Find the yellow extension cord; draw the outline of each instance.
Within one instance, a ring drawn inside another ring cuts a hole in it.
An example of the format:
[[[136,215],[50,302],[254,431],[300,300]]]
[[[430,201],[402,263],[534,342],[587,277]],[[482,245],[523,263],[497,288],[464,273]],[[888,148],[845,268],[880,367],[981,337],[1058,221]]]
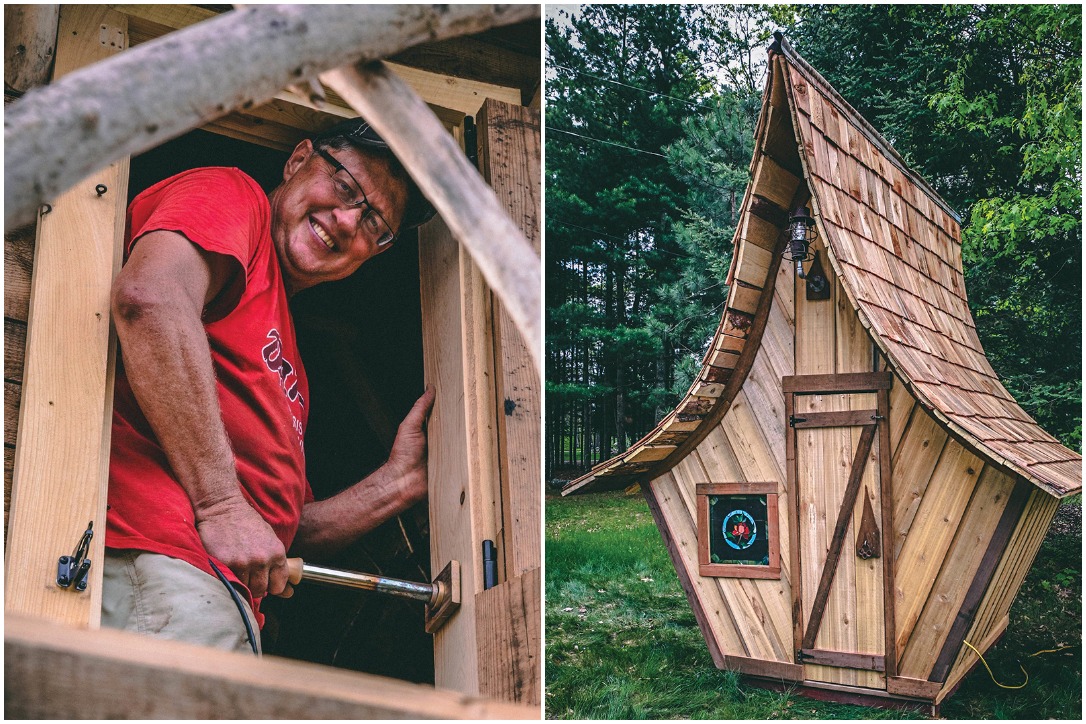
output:
[[[1019,666],[1026,678],[1023,684],[1015,686],[1004,685],[997,681],[992,671],[980,651],[969,642],[963,639],[963,643],[975,652],[987,670],[993,682],[999,687],[1005,689],[1020,689],[1025,687],[1029,682],[1029,675],[1021,664]],[[1056,649],[1042,650],[1029,655],[1027,658],[1031,658],[1046,653],[1053,653],[1074,647],[1072,646],[1063,646]]]

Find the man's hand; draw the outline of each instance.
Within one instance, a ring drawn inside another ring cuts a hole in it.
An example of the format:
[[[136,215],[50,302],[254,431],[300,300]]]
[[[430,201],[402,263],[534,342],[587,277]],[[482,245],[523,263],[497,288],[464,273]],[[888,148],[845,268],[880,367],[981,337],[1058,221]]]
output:
[[[424,499],[427,494],[427,438],[425,426],[431,412],[436,395],[435,389],[431,384],[416,402],[399,426],[387,465],[390,476],[400,484],[402,494],[408,507]]]
[[[313,502],[304,507],[300,526],[292,550],[292,554],[318,557],[330,554],[342,549],[387,520],[403,512],[425,498],[427,494],[427,446],[426,423],[434,404],[436,390],[431,384],[416,402],[399,427],[388,461],[367,478],[327,500]]]
[[[281,594],[288,584],[285,549],[273,530],[243,498],[235,497],[196,510],[197,530],[208,553],[228,566],[256,599],[268,594],[275,595]]]

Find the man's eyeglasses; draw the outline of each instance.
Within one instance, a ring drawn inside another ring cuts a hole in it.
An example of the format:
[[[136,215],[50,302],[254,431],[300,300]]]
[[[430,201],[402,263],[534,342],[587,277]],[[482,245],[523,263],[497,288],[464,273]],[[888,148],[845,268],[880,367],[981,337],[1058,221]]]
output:
[[[345,166],[323,148],[315,148],[316,152],[333,167],[335,173],[332,177],[332,185],[338,198],[349,208],[363,207],[360,223],[361,232],[379,247],[384,247],[394,242],[395,234],[384,218],[369,201],[361,186]],[[347,178],[340,176],[341,171]]]

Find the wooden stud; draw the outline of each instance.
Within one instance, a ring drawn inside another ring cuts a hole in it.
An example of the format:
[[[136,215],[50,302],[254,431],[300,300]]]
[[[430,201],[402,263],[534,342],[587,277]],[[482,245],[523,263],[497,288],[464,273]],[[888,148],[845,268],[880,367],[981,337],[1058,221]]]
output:
[[[744,242],[761,248],[772,255],[777,246],[778,240],[781,234],[781,228],[774,224],[753,213],[748,213],[744,217],[740,227],[741,231],[741,247]]]
[[[84,180],[52,203],[52,211],[39,222],[28,323],[28,338],[6,555],[5,611],[9,614],[23,614],[97,628],[100,620],[101,580],[113,391],[115,339],[110,320],[109,289],[120,264],[127,198],[127,159],[123,159]],[[86,29],[104,27],[124,35],[125,19],[105,6],[64,6],[61,15],[55,78],[122,50],[99,42],[97,33],[89,34]],[[89,520],[95,524],[89,557],[92,561],[87,590],[81,593],[56,586],[57,558],[72,553]]]
[[[801,536],[797,465],[796,444],[797,432],[792,429],[786,430],[787,490],[787,503],[789,511],[791,540],[789,544],[793,631],[793,650],[798,652],[801,647],[805,625],[802,590],[800,575],[802,565],[799,544]],[[794,395],[785,394],[785,413],[788,418],[792,418],[794,411]]]
[[[648,462],[666,459],[676,449],[676,445],[645,445],[637,448],[631,453],[624,458],[624,462]]]
[[[492,536],[478,530],[482,517],[478,480],[470,478],[468,460],[469,444],[481,431],[467,429],[467,420],[477,421],[466,408],[465,382],[475,380],[474,358],[463,327],[475,322],[462,316],[463,299],[469,292],[463,288],[460,250],[445,225],[438,219],[420,229],[419,238],[424,374],[427,383],[436,385],[437,397],[428,425],[428,463],[431,554],[431,567],[439,571],[449,560],[459,560],[462,568],[462,607],[435,635],[435,680],[439,686],[469,693],[479,692],[475,604],[476,594],[482,590],[482,576],[476,542]]]
[[[882,526],[883,574],[884,639],[885,673],[888,678],[898,674],[898,652],[895,635],[896,629],[896,596],[897,570],[896,557],[892,552],[894,523],[894,483],[890,452],[889,410],[890,400],[889,391],[882,389],[877,395],[880,420],[878,424],[879,432],[879,454]]]
[[[541,409],[539,374],[533,365],[529,351],[504,307],[494,299],[496,410],[497,427],[502,486],[503,535],[507,576],[514,577],[541,566],[540,535],[541,505],[539,492]],[[533,110],[487,99],[478,117],[479,159],[484,178],[538,254],[540,249],[540,156],[541,152],[539,114]]]
[[[905,677],[891,677],[887,676],[887,693],[900,696],[934,701],[942,685],[924,680]]]
[[[759,289],[763,287],[767,280],[768,270],[773,260],[773,252],[753,243],[740,242],[738,249],[738,260],[734,278]]]

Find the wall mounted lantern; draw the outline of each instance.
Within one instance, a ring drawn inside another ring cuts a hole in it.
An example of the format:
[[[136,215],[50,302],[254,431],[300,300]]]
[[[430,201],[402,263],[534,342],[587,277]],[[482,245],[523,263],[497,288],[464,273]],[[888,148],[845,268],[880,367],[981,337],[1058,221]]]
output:
[[[813,259],[809,249],[810,245],[817,237],[815,222],[805,206],[800,205],[796,207],[789,219],[789,242],[783,254],[783,258],[796,263],[796,273],[799,278],[806,278],[802,262]]]

